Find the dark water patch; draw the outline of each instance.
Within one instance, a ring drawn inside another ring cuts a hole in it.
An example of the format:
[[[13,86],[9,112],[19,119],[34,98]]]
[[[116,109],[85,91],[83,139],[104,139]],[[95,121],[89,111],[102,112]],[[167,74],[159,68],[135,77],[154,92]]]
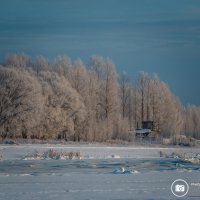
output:
[[[145,173],[151,171],[172,171],[176,170],[193,171],[200,171],[200,165],[195,164],[185,161],[173,159],[157,159],[109,159],[103,160],[99,159],[77,160],[31,160],[27,161],[21,160],[10,161],[6,160],[7,161],[1,161],[0,168],[0,175],[5,173],[10,174],[26,174],[37,175],[41,173],[58,173],[62,174],[69,173],[109,173],[117,169],[123,168],[132,170],[136,170],[141,173]]]

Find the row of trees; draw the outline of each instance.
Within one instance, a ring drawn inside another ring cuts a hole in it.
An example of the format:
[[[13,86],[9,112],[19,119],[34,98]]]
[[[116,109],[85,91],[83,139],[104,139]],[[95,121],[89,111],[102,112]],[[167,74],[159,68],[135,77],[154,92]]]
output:
[[[41,56],[34,59],[23,54],[14,54],[6,57],[0,69],[0,133],[2,138],[8,137],[21,138],[36,138],[43,139],[54,138],[78,141],[105,141],[117,139],[120,140],[131,140],[131,136],[129,130],[141,126],[142,121],[146,120],[150,120],[154,121],[155,128],[160,131],[164,137],[170,137],[176,135],[183,134],[197,138],[200,138],[200,108],[195,106],[188,106],[188,108],[184,108],[176,96],[171,93],[167,85],[158,78],[155,74],[150,77],[145,72],[140,72],[133,81],[125,72],[118,76],[114,65],[110,59],[96,56],[92,56],[87,67],[79,58],[72,63],[68,57],[57,57],[54,61],[50,62]]]

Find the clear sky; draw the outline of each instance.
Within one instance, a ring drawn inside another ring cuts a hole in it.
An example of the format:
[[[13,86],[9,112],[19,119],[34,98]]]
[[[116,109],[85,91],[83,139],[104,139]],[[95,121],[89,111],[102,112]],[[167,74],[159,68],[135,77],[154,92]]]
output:
[[[79,57],[87,63],[91,55],[99,55],[110,57],[116,65],[118,72],[125,71],[131,76],[135,77],[138,72],[143,70],[150,74],[154,72],[164,81],[167,82],[170,88],[181,100],[185,104],[195,104],[200,105],[200,0],[0,0],[0,60],[6,53],[21,52],[35,56],[41,54],[50,58],[60,55],[67,55],[73,59]]]

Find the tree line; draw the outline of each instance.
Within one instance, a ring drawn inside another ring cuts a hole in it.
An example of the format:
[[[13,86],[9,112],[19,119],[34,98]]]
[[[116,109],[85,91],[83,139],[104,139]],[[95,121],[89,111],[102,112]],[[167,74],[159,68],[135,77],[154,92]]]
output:
[[[183,106],[177,97],[171,92],[166,83],[160,80],[156,74],[149,76],[145,72],[141,72],[134,78],[128,75],[124,72],[118,75],[115,70],[115,66],[109,58],[105,58],[98,56],[92,56],[89,62],[86,66],[80,58],[72,62],[69,57],[63,56],[59,56],[52,62],[41,56],[35,58],[22,54],[12,54],[6,56],[0,68],[0,137],[3,139],[7,137],[12,138],[63,139],[70,141],[96,141],[101,142],[111,140],[125,140],[130,141],[132,136],[129,130],[141,127],[142,121],[149,120],[153,121],[156,130],[159,130],[163,137],[168,138],[178,135],[185,135],[200,139],[200,107],[193,105]]]

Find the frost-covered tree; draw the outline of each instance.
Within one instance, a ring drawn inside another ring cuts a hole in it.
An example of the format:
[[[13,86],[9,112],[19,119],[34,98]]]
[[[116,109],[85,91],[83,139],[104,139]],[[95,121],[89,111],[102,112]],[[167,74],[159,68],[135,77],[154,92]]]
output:
[[[37,74],[38,73],[41,71],[48,71],[49,69],[49,61],[44,57],[40,55],[41,56],[37,56],[35,60],[33,60],[31,65],[34,70],[36,70]]]
[[[98,79],[98,83],[97,100],[98,101],[97,106],[97,114],[96,112],[97,121],[105,127],[104,131],[102,134],[102,140],[104,140],[112,138],[113,132],[114,119],[119,115],[119,102],[118,87],[117,76],[114,65],[110,59],[105,59],[101,57],[93,56],[91,59],[91,67],[92,69],[95,73]]]
[[[4,59],[4,66],[11,67],[20,68],[24,68],[28,67],[31,61],[31,59],[28,55],[22,54],[7,54]]]
[[[148,89],[148,85],[149,79],[148,81],[148,76],[145,72],[141,71],[138,75],[137,80],[137,88],[141,104],[140,106],[141,108],[141,121],[147,120],[147,111],[145,109],[147,106],[145,106],[145,104],[147,105],[147,101]]]
[[[58,56],[54,61],[52,65],[53,71],[57,72],[59,75],[63,76],[68,79],[69,77],[70,79],[70,73],[72,66],[70,58],[66,56]]]
[[[200,139],[200,107],[194,105],[190,105],[186,108],[185,115],[185,134],[188,136],[193,137],[199,139]]]
[[[120,76],[119,81],[119,88],[120,86],[119,90],[120,100],[120,106],[123,119],[124,118],[129,118],[130,102],[130,86],[128,77],[126,73],[127,72],[123,72]]]
[[[59,76],[57,73],[51,72],[41,72],[39,75],[39,79],[42,86],[43,91],[44,105],[44,109],[45,111],[43,116],[43,120],[40,125],[43,126],[43,131],[46,133],[47,137],[51,137],[55,138],[59,137],[65,139],[80,140],[80,134],[77,130],[78,123],[80,123],[84,120],[86,112],[84,104],[81,97],[77,92],[77,91],[72,88],[70,84],[63,76]]]
[[[41,101],[41,88],[36,78],[29,73],[29,72],[22,69],[10,68],[4,67],[0,67],[0,125],[1,133],[4,137],[8,136],[13,137],[18,137],[22,136],[22,137],[26,138],[32,127],[33,129],[36,125],[40,116],[41,104],[40,99]]]
[[[149,76],[144,72],[140,72],[135,79],[128,78],[126,74],[117,75],[114,64],[110,59],[97,56],[91,57],[89,66],[86,66],[80,58],[72,62],[67,56],[59,56],[52,62],[41,56],[34,59],[24,54],[11,54],[6,56],[2,66],[0,68],[0,132],[2,137],[16,137],[46,139],[49,138],[56,138],[77,141],[106,141],[115,139],[124,140],[131,140],[128,129],[142,126],[142,121],[149,120],[154,121],[154,128],[161,131],[162,136],[173,138],[175,144],[177,136],[184,134],[196,138],[200,138],[200,108],[196,106],[190,106],[184,108],[177,97],[172,93],[166,83],[162,82],[157,75]]]

